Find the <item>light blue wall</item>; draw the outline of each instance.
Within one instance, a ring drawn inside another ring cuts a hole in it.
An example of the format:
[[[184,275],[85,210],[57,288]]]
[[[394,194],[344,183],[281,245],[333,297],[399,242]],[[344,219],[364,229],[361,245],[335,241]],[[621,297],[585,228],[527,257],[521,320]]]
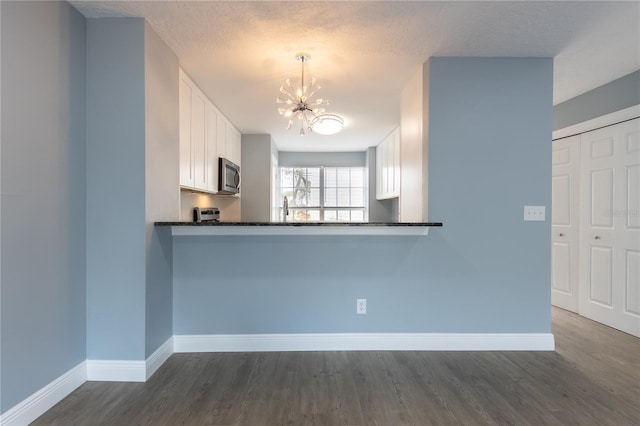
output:
[[[87,19],[87,253],[87,359],[141,360],[145,358],[145,145],[144,20],[140,18]]]
[[[85,354],[85,66],[86,27],[84,18],[65,2],[4,2],[0,4],[1,12],[2,113],[1,216],[1,360],[0,411],[4,412],[84,360]]]
[[[444,227],[432,229],[428,237],[300,236],[174,238],[174,333],[179,334],[364,332],[435,332],[550,333],[550,222],[522,222],[524,204],[550,206],[552,95],[552,60],[547,58],[434,58],[430,61],[429,218],[444,223]],[[355,298],[368,298],[368,315],[355,314]]]
[[[327,166],[362,167],[366,166],[366,151],[358,152],[297,152],[281,151],[279,154],[279,167],[293,167],[297,166],[302,167]]]
[[[554,105],[553,112],[554,117],[553,124],[553,130],[561,129],[576,124],[633,106],[640,104],[640,70],[622,77],[555,106]]]
[[[434,58],[430,60],[429,145],[429,218],[445,221],[440,245],[444,252],[451,252],[441,261],[470,288],[466,303],[480,304],[495,310],[495,314],[485,314],[495,320],[514,322],[501,327],[512,328],[535,323],[540,331],[550,331],[550,260],[552,79],[552,60],[548,58]],[[546,222],[523,222],[523,205],[546,205],[547,217]]]
[[[145,207],[146,249],[146,272],[145,295],[146,302],[145,321],[145,357],[149,356],[173,334],[172,315],[173,291],[171,234],[165,229],[158,229],[152,224],[156,221],[179,220],[179,106],[178,75],[179,65],[178,58],[153,30],[147,22],[144,27],[145,63]]]
[[[172,237],[169,229],[154,228],[148,236],[147,260],[145,326],[145,358],[147,358],[173,335],[173,272]]]

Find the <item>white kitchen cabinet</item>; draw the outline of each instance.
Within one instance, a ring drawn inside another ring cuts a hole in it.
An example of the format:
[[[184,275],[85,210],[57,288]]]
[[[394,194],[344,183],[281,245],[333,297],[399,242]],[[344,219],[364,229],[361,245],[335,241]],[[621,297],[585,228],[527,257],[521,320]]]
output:
[[[200,190],[207,190],[207,173],[206,161],[207,163],[206,128],[207,98],[198,90],[194,88],[191,98],[191,144],[193,152],[192,156],[194,175],[194,188]]]
[[[184,187],[193,188],[195,184],[192,143],[191,136],[191,106],[192,86],[190,81],[181,70],[179,82],[179,144],[180,166],[180,185]]]
[[[379,200],[398,197],[400,193],[400,151],[399,128],[397,128],[387,136],[376,148],[376,198]]]
[[[179,90],[180,138],[180,186],[192,189],[207,190],[207,180],[206,153],[207,149],[206,130],[206,117],[208,100],[192,81],[184,73],[180,72]]]
[[[232,129],[233,139],[232,137],[233,143],[234,161],[239,167],[241,164],[241,134],[237,129],[233,128]]]
[[[375,167],[376,187],[376,199],[378,200],[382,199],[382,168],[383,170],[382,163],[382,148],[380,143],[376,148],[376,163]]]
[[[400,169],[401,165],[400,158],[400,129],[398,128],[392,133],[393,137],[393,156],[394,154],[393,163],[393,188],[392,192],[394,197],[400,197],[401,176]]]
[[[197,86],[181,69],[179,75],[180,153],[180,187],[211,193],[216,193],[218,189],[218,157],[230,158],[235,164],[240,164],[240,143],[241,135]]]
[[[241,134],[225,117],[219,114],[217,124],[218,128],[217,133],[218,142],[217,144],[219,157],[225,158],[238,165],[241,165]]]
[[[217,118],[217,146],[218,156],[222,158],[227,158],[227,121],[223,115],[219,114]]]
[[[218,189],[218,160],[217,137],[217,121],[219,113],[213,104],[210,101],[207,106],[206,125],[206,159],[205,163],[206,171],[206,192],[216,192]]]

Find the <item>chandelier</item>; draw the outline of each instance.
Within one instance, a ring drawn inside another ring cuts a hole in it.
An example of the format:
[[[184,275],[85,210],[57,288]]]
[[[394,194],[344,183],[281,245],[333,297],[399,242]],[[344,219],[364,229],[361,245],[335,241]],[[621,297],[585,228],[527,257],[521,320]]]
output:
[[[310,55],[306,53],[297,53],[296,60],[301,63],[301,82],[299,88],[295,89],[290,79],[285,80],[285,85],[280,87],[280,91],[285,97],[277,97],[276,102],[287,106],[278,107],[278,113],[288,119],[288,131],[292,127],[296,116],[300,123],[300,135],[305,135],[307,131],[312,132],[317,117],[325,112],[325,107],[329,104],[328,100],[319,98],[312,102],[313,95],[322,88],[316,85],[316,79],[311,77],[309,86],[305,82],[305,63],[310,62]]]

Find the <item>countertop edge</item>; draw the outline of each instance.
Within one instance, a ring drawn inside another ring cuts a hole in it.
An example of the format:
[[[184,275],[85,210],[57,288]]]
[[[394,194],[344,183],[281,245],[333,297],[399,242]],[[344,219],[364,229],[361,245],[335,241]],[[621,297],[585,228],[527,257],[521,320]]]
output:
[[[384,236],[427,236],[431,227],[441,227],[442,223],[437,222],[407,223],[346,223],[342,222],[332,223],[281,223],[259,222],[203,222],[199,223],[189,222],[156,222],[155,226],[171,229],[171,234],[175,237],[231,236],[300,236],[307,235],[330,236]]]
[[[291,222],[194,222],[179,221],[175,222],[154,222],[154,226],[162,227],[165,226],[169,227],[182,226],[205,227],[225,227],[229,226],[240,227],[443,227],[443,222],[406,222],[398,223],[376,222],[322,222],[324,223],[314,222],[297,223]]]

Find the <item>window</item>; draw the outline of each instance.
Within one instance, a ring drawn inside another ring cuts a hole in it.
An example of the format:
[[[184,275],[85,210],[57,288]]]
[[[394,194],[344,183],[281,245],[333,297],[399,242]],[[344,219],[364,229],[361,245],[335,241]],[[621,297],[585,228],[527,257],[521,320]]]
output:
[[[360,167],[284,167],[280,169],[280,177],[281,199],[287,197],[289,205],[289,215],[287,220],[295,222],[364,222],[367,218],[365,203],[365,169]]]

